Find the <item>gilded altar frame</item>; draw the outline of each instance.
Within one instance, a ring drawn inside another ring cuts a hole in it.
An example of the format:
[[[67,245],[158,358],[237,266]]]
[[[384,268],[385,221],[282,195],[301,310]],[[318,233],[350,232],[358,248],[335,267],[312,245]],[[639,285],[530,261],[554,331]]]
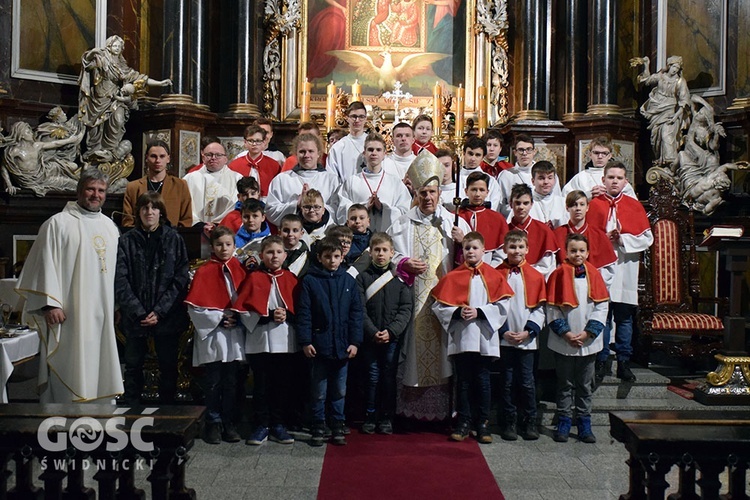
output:
[[[303,86],[308,75],[309,9],[307,0],[266,0],[265,9],[266,37],[264,55],[264,114],[281,121],[299,120]],[[440,78],[445,92],[455,93],[455,88],[462,83],[466,89],[466,115],[475,114],[477,106],[477,90],[480,84],[490,88],[495,73],[492,61],[497,43],[498,33],[488,30],[484,21],[477,16],[477,3],[502,12],[503,52],[508,48],[504,38],[507,29],[506,0],[465,0],[465,21],[464,82],[448,82]],[[417,108],[430,108],[432,104],[432,90],[418,92],[406,88],[415,96],[401,105]],[[320,93],[320,85],[311,95],[311,113],[315,115],[324,114],[326,101],[325,89]],[[392,109],[394,105],[372,93],[363,92],[363,101],[369,105],[377,105],[384,109]],[[349,93],[353,81],[335,81],[338,87]],[[490,115],[496,117],[497,112]]]

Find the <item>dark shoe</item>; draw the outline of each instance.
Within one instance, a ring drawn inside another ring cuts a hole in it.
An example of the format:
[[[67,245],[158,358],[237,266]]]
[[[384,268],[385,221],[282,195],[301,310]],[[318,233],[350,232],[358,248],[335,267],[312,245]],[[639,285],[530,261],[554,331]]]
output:
[[[468,422],[460,422],[450,435],[450,438],[455,441],[462,441],[466,439],[469,435],[470,427]]]
[[[489,430],[488,422],[484,421],[478,425],[477,430],[477,435],[476,437],[478,442],[482,444],[492,444],[493,440],[492,436]]]
[[[618,378],[626,382],[631,382],[631,383],[636,381],[636,377],[630,368],[630,364],[629,360],[618,361],[617,372],[617,378]]]
[[[537,426],[535,417],[525,421],[522,429],[521,436],[524,440],[530,441],[534,440],[538,440],[540,436]]]
[[[319,422],[313,424],[311,431],[311,439],[309,444],[314,447],[318,447],[323,445],[325,441],[326,426],[324,422]]]
[[[602,383],[606,375],[606,361],[595,361],[595,382],[597,386]]]
[[[241,439],[240,435],[233,423],[228,423],[224,425],[222,435],[222,440],[226,442],[233,443],[239,442]]]
[[[286,428],[282,424],[278,424],[273,426],[270,430],[269,436],[270,440],[282,444],[293,444],[295,440],[293,436],[289,434]]]
[[[262,426],[257,426],[254,430],[250,436],[246,441],[246,445],[252,445],[257,446],[261,445],[267,441],[269,435],[269,431],[268,427]]]
[[[325,439],[329,439],[332,435],[332,431],[330,427],[326,424],[325,423],[323,427],[324,431],[324,435]]]
[[[346,445],[345,428],[345,423],[342,421],[333,421],[331,440],[332,444],[341,446],[342,445]]]
[[[510,441],[515,441],[519,438],[516,429],[516,425],[515,421],[509,421],[503,423],[501,430],[500,435],[503,440]]]
[[[222,428],[221,423],[217,422],[215,423],[207,423],[204,431],[204,435],[203,439],[205,443],[210,444],[220,444],[221,442],[222,433],[221,428]]]
[[[577,423],[578,437],[581,442],[588,443],[596,443],[596,438],[592,432],[591,423],[591,416],[585,416],[577,418]]]
[[[342,431],[344,435],[350,435],[351,433],[351,428],[344,422],[342,427]]]
[[[393,434],[393,427],[391,419],[382,419],[378,424],[377,428],[377,432],[380,434],[389,435]]]
[[[376,429],[377,423],[376,414],[373,412],[367,412],[365,420],[361,428],[361,431],[366,434],[374,434]]]
[[[572,420],[570,417],[562,416],[558,416],[558,421],[557,426],[553,434],[553,440],[557,442],[567,442],[569,438],[570,431],[572,426]]]

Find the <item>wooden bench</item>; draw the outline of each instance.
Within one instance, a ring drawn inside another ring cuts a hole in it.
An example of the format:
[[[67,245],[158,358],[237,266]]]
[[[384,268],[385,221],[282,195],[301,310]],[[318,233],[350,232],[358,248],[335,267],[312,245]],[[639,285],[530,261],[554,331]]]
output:
[[[722,498],[735,500],[747,498],[745,477],[750,459],[750,411],[714,411],[684,410],[680,411],[629,411],[610,413],[610,434],[618,441],[623,443],[630,454],[628,462],[630,473],[628,493],[620,496],[620,500],[663,499],[669,484],[665,478],[673,466],[679,467],[679,493],[669,496],[670,500],[691,500],[696,499],[719,500],[721,487],[720,474],[728,468],[728,495]],[[696,485],[700,487],[701,495],[696,494]],[[696,471],[700,471],[700,478],[696,481]]]
[[[145,493],[135,487],[135,469],[150,470],[148,480],[151,484],[151,499],[196,499],[195,492],[185,486],[185,469],[188,453],[199,433],[205,408],[196,406],[135,407],[131,408],[93,404],[18,404],[0,405],[0,498],[23,500],[36,499],[96,499],[95,491],[84,484],[84,469],[94,470],[100,499],[145,499]],[[44,482],[43,489],[35,486],[32,469],[34,460],[38,460],[43,471],[39,478]],[[11,474],[9,463],[12,459],[15,463],[15,486],[11,491],[7,491],[7,481]],[[67,477],[67,486],[63,489],[63,482]]]

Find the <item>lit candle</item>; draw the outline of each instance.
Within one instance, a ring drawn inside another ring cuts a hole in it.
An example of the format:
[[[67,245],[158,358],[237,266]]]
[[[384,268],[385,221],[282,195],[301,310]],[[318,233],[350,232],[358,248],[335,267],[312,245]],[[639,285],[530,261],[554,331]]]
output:
[[[439,137],[441,135],[442,115],[442,89],[440,84],[437,81],[433,89],[433,125],[435,130],[435,134]]]
[[[465,101],[465,90],[461,83],[457,91],[457,109],[455,121],[456,133],[457,137],[463,137],[464,133],[464,123]]]
[[[487,127],[487,89],[484,85],[478,87],[478,119],[479,135],[482,136],[485,134]]]
[[[329,133],[336,126],[335,122],[336,102],[336,96],[337,90],[333,80],[327,87],[326,115],[326,129]]]
[[[306,77],[302,90],[302,97],[300,109],[300,122],[309,122],[311,118],[310,112],[311,94],[311,84]]]
[[[358,79],[355,79],[354,85],[353,83],[352,86],[352,102],[357,101],[361,101],[362,99],[362,95],[361,84],[358,83]]]

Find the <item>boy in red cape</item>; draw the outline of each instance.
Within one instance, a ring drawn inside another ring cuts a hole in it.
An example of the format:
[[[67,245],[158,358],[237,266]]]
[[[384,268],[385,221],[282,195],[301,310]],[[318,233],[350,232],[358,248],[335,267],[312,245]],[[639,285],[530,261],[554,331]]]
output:
[[[292,444],[295,440],[288,432],[285,424],[288,417],[292,369],[294,354],[298,349],[295,331],[292,325],[294,310],[294,297],[298,282],[293,273],[282,268],[286,255],[282,238],[278,236],[268,236],[261,242],[260,257],[262,264],[258,270],[247,275],[238,291],[238,297],[233,306],[247,330],[245,348],[254,378],[253,403],[255,428],[245,443],[251,445],[261,445],[268,439],[283,444]]]
[[[414,130],[415,141],[412,145],[412,152],[417,156],[422,150],[426,150],[433,154],[437,152],[437,147],[431,140],[433,133],[433,123],[432,118],[428,115],[423,114],[417,116],[413,121],[412,125]]]
[[[548,347],[554,353],[557,382],[557,426],[552,438],[558,442],[567,442],[572,424],[572,410],[574,394],[579,440],[586,443],[595,443],[596,439],[591,429],[592,396],[594,385],[594,369],[596,354],[602,349],[604,325],[607,313],[608,292],[599,271],[587,261],[588,253],[588,242],[585,236],[578,234],[569,234],[566,239],[567,260],[551,274],[547,284],[547,321],[551,330],[548,339]]]
[[[511,190],[510,199],[512,215],[508,225],[509,230],[522,230],[528,235],[529,251],[526,258],[530,264],[547,278],[556,267],[556,260],[555,255],[559,249],[552,232],[548,225],[531,217],[530,213],[533,202],[532,191],[527,184],[515,184]]]
[[[431,307],[447,336],[447,354],[453,358],[456,370],[458,399],[457,403],[458,423],[451,435],[451,440],[462,441],[468,437],[472,423],[471,394],[479,394],[477,411],[474,415],[478,442],[491,444],[492,438],[488,427],[491,399],[490,376],[490,364],[500,356],[500,344],[497,330],[506,322],[509,299],[513,293],[500,272],[483,262],[484,240],[480,233],[473,231],[465,235],[462,243],[464,263],[444,276],[433,289],[431,293],[436,302]]]
[[[485,254],[483,260],[494,267],[500,264],[503,258],[502,249],[504,237],[508,230],[507,222],[501,214],[485,205],[485,201],[489,193],[489,175],[483,172],[472,172],[466,179],[465,192],[467,196],[458,212],[459,216],[467,222],[472,231],[480,232],[485,240]]]
[[[538,338],[545,321],[546,286],[544,276],[531,266],[526,260],[528,249],[528,236],[524,231],[514,230],[505,234],[504,247],[507,258],[498,268],[505,278],[514,293],[510,300],[507,322],[498,330],[501,337],[501,371],[503,383],[501,390],[502,415],[501,420],[501,438],[510,441],[517,440],[517,405],[522,407],[523,415],[520,432],[524,440],[535,440],[539,438],[536,421],[536,396],[534,371],[535,359],[538,348]],[[521,401],[514,402],[517,398]]]
[[[602,230],[589,224],[587,220],[587,214],[589,210],[589,202],[585,192],[577,189],[567,194],[565,202],[570,217],[568,223],[554,230],[555,239],[561,250],[557,253],[559,263],[563,262],[566,257],[565,244],[567,235],[573,233],[582,234],[588,238],[590,250],[588,262],[594,265],[600,272],[608,288],[612,284],[617,257],[606,233]]]
[[[632,342],[633,325],[638,303],[638,279],[640,254],[653,244],[653,236],[645,210],[639,201],[625,194],[624,189],[628,184],[625,165],[620,162],[609,162],[604,168],[603,182],[606,192],[591,200],[588,216],[589,224],[605,231],[617,255],[617,261],[612,282],[609,288],[611,303],[607,325],[613,317],[616,325],[615,349],[617,358],[617,377],[627,382],[633,382],[637,379],[630,368],[629,363],[632,352]],[[610,329],[605,330],[604,346],[597,358],[597,377],[603,378],[606,374],[606,362],[609,356]]]
[[[260,186],[260,190],[261,200],[265,202],[268,195],[269,186],[274,177],[281,172],[281,166],[279,162],[263,154],[267,132],[263,128],[258,125],[250,125],[245,130],[244,136],[247,149],[247,155],[237,157],[229,163],[229,168],[245,176],[251,176],[257,179]]]
[[[194,329],[193,366],[204,365],[206,375],[206,400],[207,414],[204,441],[210,444],[218,444],[223,440],[229,442],[238,442],[241,438],[235,427],[236,413],[236,397],[240,366],[245,360],[244,344],[245,340],[244,329],[239,323],[235,312],[230,309],[236,297],[236,291],[246,274],[245,269],[233,255],[235,251],[234,235],[230,229],[223,226],[217,226],[209,233],[212,252],[211,259],[197,270],[185,300]]]

